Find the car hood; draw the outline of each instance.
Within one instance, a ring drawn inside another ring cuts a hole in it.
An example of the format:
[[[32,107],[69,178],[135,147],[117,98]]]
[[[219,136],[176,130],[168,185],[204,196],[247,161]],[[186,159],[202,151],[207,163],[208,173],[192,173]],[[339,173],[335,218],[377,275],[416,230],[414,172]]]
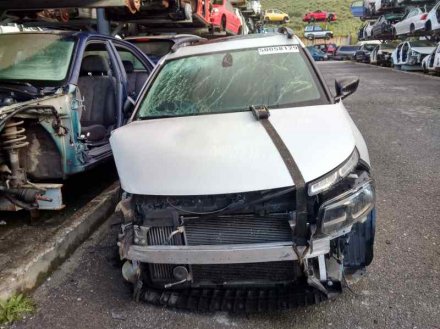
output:
[[[129,193],[145,195],[202,195],[246,192],[286,187],[294,184],[282,158],[261,123],[256,120],[250,111],[224,114],[216,114],[136,121],[114,131],[110,140],[122,188]],[[294,158],[306,182],[311,181],[331,171],[349,157],[355,146],[355,140],[352,122],[343,105],[340,103],[332,105],[291,108],[271,110],[270,120]]]
[[[411,50],[418,52],[422,54],[431,54],[435,48],[436,47],[412,47]]]

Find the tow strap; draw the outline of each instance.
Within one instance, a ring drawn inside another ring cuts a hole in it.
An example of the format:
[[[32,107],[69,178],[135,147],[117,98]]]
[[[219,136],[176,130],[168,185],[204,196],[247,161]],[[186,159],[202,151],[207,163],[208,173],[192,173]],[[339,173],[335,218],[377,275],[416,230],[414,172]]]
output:
[[[305,185],[305,181],[292,155],[282,139],[272,124],[269,120],[270,112],[266,106],[257,107],[253,106],[249,106],[257,121],[259,121],[265,129],[281,156],[286,167],[295,185],[296,195],[296,221],[293,233],[294,233],[295,245],[306,245],[308,240],[307,217],[307,201]]]

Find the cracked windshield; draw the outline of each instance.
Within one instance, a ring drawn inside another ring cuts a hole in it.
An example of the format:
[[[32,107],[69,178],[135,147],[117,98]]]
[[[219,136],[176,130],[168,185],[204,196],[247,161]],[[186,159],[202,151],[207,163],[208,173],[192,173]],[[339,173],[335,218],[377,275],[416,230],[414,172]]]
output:
[[[235,52],[225,52],[185,58],[171,61],[161,70],[142,103],[138,114],[138,118],[150,118],[244,111],[248,110],[250,105],[265,105],[272,108],[320,104],[322,97],[321,92],[311,74],[310,70],[300,52],[296,47],[294,52],[270,51],[263,49],[253,49]]]

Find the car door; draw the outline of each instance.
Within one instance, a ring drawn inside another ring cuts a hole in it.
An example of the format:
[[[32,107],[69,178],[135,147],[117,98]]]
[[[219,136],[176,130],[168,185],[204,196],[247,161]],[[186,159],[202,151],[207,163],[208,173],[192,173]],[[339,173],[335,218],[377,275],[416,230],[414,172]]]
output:
[[[410,15],[412,11],[408,11],[404,16],[401,21],[395,24],[394,27],[397,35],[401,35],[405,33],[408,22],[409,15]],[[408,26],[408,32],[409,30],[409,24]]]
[[[315,26],[314,29],[314,33],[315,37],[324,37],[325,35],[325,34],[323,30],[320,26]]]
[[[124,106],[123,109],[123,120],[125,120],[129,117],[140,94],[150,74],[154,67],[154,65],[145,54],[141,52],[138,48],[127,42],[116,40],[112,41],[112,47],[117,59],[118,64],[122,73],[123,97]]]

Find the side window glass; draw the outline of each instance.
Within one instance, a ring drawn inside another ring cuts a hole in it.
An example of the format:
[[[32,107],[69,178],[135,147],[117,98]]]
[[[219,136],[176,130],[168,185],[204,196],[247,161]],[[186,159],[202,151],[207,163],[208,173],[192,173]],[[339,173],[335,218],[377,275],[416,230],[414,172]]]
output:
[[[121,61],[125,62],[129,62],[133,65],[133,70],[138,71],[148,72],[149,70],[140,60],[134,53],[126,48],[120,46],[116,46],[116,49],[121,59]]]

